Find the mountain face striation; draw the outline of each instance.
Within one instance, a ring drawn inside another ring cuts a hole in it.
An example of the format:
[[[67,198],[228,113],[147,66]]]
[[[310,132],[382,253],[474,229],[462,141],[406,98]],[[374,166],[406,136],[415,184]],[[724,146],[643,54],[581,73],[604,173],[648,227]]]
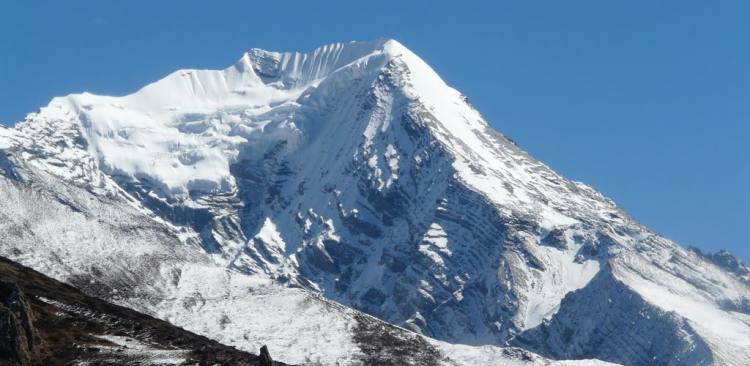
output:
[[[254,352],[266,343],[288,363],[355,364],[556,364],[554,360],[583,360],[566,364],[679,365],[750,365],[750,287],[748,267],[727,253],[708,255],[681,247],[642,226],[593,188],[564,178],[491,128],[461,93],[448,86],[423,60],[394,40],[326,45],[310,53],[279,53],[253,49],[225,70],[180,70],[123,98],[79,93],[56,99],[12,128],[0,130],[0,254],[103,299],[141,311],[235,347]],[[389,348],[394,339],[409,340],[400,348]]]

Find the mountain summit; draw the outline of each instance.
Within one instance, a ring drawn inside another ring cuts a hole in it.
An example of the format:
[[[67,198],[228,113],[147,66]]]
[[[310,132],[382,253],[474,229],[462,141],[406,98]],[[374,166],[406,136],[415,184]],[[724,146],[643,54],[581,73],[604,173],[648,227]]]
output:
[[[683,248],[640,225],[592,187],[562,177],[489,126],[462,94],[447,85],[424,61],[395,40],[326,45],[308,53],[280,53],[253,49],[225,70],[180,70],[128,96],[116,97],[79,94],[58,98],[11,129],[0,129],[0,215],[0,254],[78,287],[92,295],[143,311],[224,343],[252,351],[267,343],[274,351],[294,347],[282,362],[382,363],[384,350],[372,346],[389,337],[403,340],[415,358],[398,358],[395,364],[492,364],[500,359],[512,364],[550,364],[552,359],[595,359],[627,365],[744,365],[750,363],[750,287],[746,277],[706,256]],[[392,329],[365,314],[400,327]]]

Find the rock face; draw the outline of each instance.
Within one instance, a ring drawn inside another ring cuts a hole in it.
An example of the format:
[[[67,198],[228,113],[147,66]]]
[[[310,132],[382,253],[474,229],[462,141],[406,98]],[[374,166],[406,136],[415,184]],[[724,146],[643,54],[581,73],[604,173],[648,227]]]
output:
[[[704,253],[696,248],[691,248],[689,249],[715,264],[723,269],[739,278],[742,281],[746,283],[750,283],[750,266],[737,258],[729,252],[725,250],[721,250],[716,253]]]
[[[394,40],[328,45],[306,54],[252,50],[226,70],[180,70],[126,97],[110,97],[81,94],[58,98],[11,129],[0,129],[0,190],[6,199],[0,202],[0,253],[99,296],[165,318],[189,329],[255,352],[262,343],[281,350],[291,342],[300,345],[292,359],[301,363],[319,356],[322,364],[361,359],[371,353],[351,335],[359,320],[346,309],[328,312],[332,300],[401,327],[459,346],[522,345],[550,357],[578,359],[594,357],[629,365],[644,365],[657,359],[672,363],[741,365],[750,363],[749,288],[739,265],[698,255],[646,229],[591,187],[564,178],[492,129],[460,93],[446,85],[425,62]],[[247,327],[273,327],[291,323],[315,335],[314,329],[343,329],[345,336],[313,337],[300,330],[260,339]],[[293,308],[295,312],[314,314],[315,327],[275,310]],[[251,308],[276,314],[258,321],[240,310]],[[586,328],[575,328],[585,318],[598,319]],[[320,342],[338,342],[339,348],[326,347]],[[643,344],[661,345],[648,351]]]
[[[21,290],[16,284],[0,281],[0,365],[30,365],[33,353],[38,350],[36,349],[39,342],[39,337],[33,325],[33,317],[27,301]]]
[[[258,366],[273,366],[273,361],[268,350],[267,346],[263,345],[260,350],[258,362]]]

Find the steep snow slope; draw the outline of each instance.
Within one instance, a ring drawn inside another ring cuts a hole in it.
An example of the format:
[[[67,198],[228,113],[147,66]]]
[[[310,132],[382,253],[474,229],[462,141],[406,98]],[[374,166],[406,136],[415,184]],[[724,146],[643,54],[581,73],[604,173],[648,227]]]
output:
[[[193,330],[219,338],[234,336],[222,327],[243,326],[242,314],[232,313],[223,321],[219,310],[257,301],[242,288],[269,288],[288,296],[277,284],[304,288],[397,325],[445,341],[470,345],[519,344],[552,357],[599,358],[630,365],[649,364],[648,354],[670,362],[743,364],[749,361],[747,279],[646,230],[591,187],[565,179],[491,129],[460,93],[447,86],[429,66],[399,43],[392,40],[329,45],[305,54],[251,50],[227,70],[181,70],[126,97],[106,97],[83,94],[57,98],[11,130],[0,130],[0,147],[6,153],[0,164],[6,176],[50,194],[87,217],[108,216],[105,221],[121,240],[92,256],[86,247],[92,240],[71,239],[78,248],[50,252],[79,265],[73,269],[82,278],[98,273],[85,265],[99,256],[107,259],[102,271],[114,277],[141,266],[160,273],[150,279],[147,306],[132,288],[120,295],[123,303],[144,307],[179,324],[203,328]],[[60,277],[71,276],[51,254],[24,252],[8,254]],[[213,293],[204,281],[219,290],[217,311],[189,311],[178,317],[198,295]],[[161,235],[167,245],[139,244],[138,239]],[[600,322],[578,329],[589,313],[597,315]],[[626,315],[633,332],[616,332]],[[167,258],[167,262],[146,265],[155,255]],[[613,324],[613,332],[602,332],[598,324]],[[176,284],[165,279],[179,268]],[[560,342],[542,336],[552,334],[562,337]],[[129,240],[144,248],[131,251]]]

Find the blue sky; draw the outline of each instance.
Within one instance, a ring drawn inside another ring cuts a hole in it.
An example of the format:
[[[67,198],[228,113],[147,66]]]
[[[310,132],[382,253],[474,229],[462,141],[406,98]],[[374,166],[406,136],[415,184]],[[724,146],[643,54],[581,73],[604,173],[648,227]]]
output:
[[[641,222],[684,245],[693,245],[709,250],[728,248],[746,260],[750,259],[749,214],[750,151],[750,1],[489,1],[485,2],[391,1],[363,2],[288,1],[284,2],[214,1],[70,1],[7,1],[0,4],[0,121],[10,125],[54,96],[83,91],[113,95],[126,94],[179,68],[225,68],[251,46],[280,51],[309,50],[324,43],[394,37],[423,57],[451,84],[466,94],[492,125],[564,175],[591,184],[615,200]]]

